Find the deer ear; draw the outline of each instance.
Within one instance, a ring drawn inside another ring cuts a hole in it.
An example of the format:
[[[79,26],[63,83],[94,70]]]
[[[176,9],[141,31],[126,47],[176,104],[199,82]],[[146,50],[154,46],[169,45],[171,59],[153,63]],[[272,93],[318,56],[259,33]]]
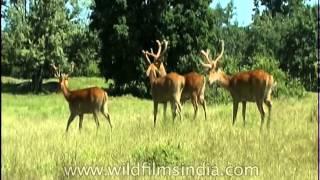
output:
[[[151,70],[151,66],[149,66],[146,72],[146,75],[149,76]]]

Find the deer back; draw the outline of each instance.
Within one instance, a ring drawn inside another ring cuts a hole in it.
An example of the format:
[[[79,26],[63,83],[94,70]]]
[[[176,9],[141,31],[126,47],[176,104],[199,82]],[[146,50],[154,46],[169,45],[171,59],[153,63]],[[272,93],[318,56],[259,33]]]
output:
[[[91,113],[95,111],[99,111],[104,105],[107,100],[107,93],[103,90],[100,88],[96,87],[92,87],[90,88],[80,89],[78,90],[70,91],[70,95],[68,99],[69,104],[70,108],[78,112],[79,113]]]
[[[229,86],[231,94],[234,98],[240,101],[244,100],[251,101],[263,100],[266,96],[269,90],[272,88],[273,84],[273,77],[269,74],[262,70],[255,70],[251,71],[243,72],[238,73],[231,77]]]
[[[153,97],[153,99],[158,101],[161,102],[166,102],[172,100],[178,93],[180,96],[185,85],[185,78],[182,76],[176,73],[173,72],[166,75],[167,76],[158,77],[151,86],[151,93]]]

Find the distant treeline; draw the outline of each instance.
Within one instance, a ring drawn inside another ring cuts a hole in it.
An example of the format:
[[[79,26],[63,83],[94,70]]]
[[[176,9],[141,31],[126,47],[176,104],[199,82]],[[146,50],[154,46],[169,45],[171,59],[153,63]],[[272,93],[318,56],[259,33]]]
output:
[[[220,6],[213,8],[209,6],[212,1],[208,0],[191,0],[187,1],[179,0],[154,1],[138,0],[133,1],[125,0],[116,1],[94,0],[90,6],[92,11],[89,26],[82,22],[79,17],[83,6],[75,1],[55,0],[24,0],[4,2],[5,9],[3,13],[6,25],[2,30],[2,75],[8,75],[33,79],[34,85],[34,91],[39,91],[37,84],[42,82],[42,79],[51,76],[50,64],[55,63],[66,69],[72,60],[76,65],[75,75],[89,76],[102,74],[106,79],[114,79],[114,91],[120,93],[130,93],[141,96],[148,96],[148,83],[145,73],[146,67],[141,50],[151,48],[156,49],[155,39],[165,39],[170,42],[165,57],[165,65],[168,72],[175,71],[183,74],[191,71],[195,71],[205,74],[199,64],[200,50],[209,48],[214,56],[220,50],[219,39],[225,40],[225,52],[220,65],[228,74],[251,69],[261,68],[273,74],[278,84],[275,94],[279,96],[283,95],[300,96],[304,95],[304,89],[315,91],[317,87],[316,45],[317,35],[317,7],[304,4],[304,0],[254,0],[253,23],[243,28],[231,21],[234,14],[234,7],[231,1],[225,9]],[[227,96],[219,89],[213,88],[207,96],[215,97],[214,101],[224,101]],[[218,92],[222,96],[216,96]]]

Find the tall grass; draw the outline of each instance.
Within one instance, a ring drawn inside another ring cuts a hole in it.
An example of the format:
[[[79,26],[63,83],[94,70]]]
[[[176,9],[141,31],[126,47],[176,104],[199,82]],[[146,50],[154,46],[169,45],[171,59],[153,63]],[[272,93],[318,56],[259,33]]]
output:
[[[67,134],[65,132],[66,125],[69,114],[68,106],[62,94],[38,95],[27,94],[23,95],[2,93],[2,155],[1,176],[6,179],[62,179],[67,178],[62,168],[70,165],[89,166],[119,166],[125,163],[154,162],[158,165],[198,165],[204,162],[208,164],[223,168],[229,165],[242,166],[258,166],[260,175],[251,177],[243,176],[239,178],[244,179],[317,179],[318,135],[317,121],[310,121],[311,117],[318,115],[313,112],[317,94],[309,94],[304,98],[300,99],[290,98],[273,100],[273,108],[270,131],[265,128],[260,132],[260,116],[255,104],[247,104],[247,122],[244,128],[240,108],[235,126],[231,126],[232,104],[214,105],[208,107],[208,120],[204,119],[203,110],[199,109],[197,119],[192,120],[193,110],[190,103],[183,105],[183,121],[172,122],[169,107],[167,113],[167,119],[163,121],[162,106],[159,107],[157,127],[153,129],[152,101],[129,96],[115,97],[109,97],[109,109],[114,129],[111,130],[103,116],[99,116],[100,127],[97,131],[92,115],[84,115],[83,130],[79,133],[78,126],[78,118],[73,121]],[[71,88],[87,87],[90,79],[83,78],[69,81]],[[174,177],[162,177],[153,177],[151,178],[169,179]],[[231,179],[235,177],[225,176],[221,178]],[[99,81],[101,86],[106,86],[103,82]],[[93,177],[81,177],[85,179],[92,179]],[[111,177],[120,179],[129,177]],[[108,177],[94,177],[103,179]],[[148,175],[142,178],[149,179]]]

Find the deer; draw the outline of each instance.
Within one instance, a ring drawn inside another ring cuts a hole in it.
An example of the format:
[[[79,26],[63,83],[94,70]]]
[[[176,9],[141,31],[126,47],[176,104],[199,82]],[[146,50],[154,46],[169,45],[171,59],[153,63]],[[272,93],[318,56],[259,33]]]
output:
[[[109,112],[108,111],[108,105],[107,107],[108,97],[107,92],[98,87],[92,87],[83,89],[73,90],[69,90],[68,86],[68,82],[69,76],[73,71],[74,67],[74,63],[72,63],[69,73],[62,73],[56,65],[50,64],[54,71],[54,75],[59,81],[59,88],[62,92],[66,101],[67,101],[69,105],[70,115],[67,123],[66,132],[68,132],[69,127],[72,122],[76,116],[79,116],[79,129],[81,132],[84,114],[93,114],[94,119],[98,130],[99,126],[98,113],[100,112],[106,119],[109,124],[112,130],[112,126]]]
[[[256,103],[261,116],[261,120],[260,131],[264,123],[265,113],[263,107],[263,103],[267,106],[269,111],[268,116],[268,120],[267,127],[270,127],[271,112],[272,106],[271,96],[272,90],[276,83],[274,80],[273,76],[264,71],[260,69],[248,71],[239,72],[233,75],[228,75],[218,68],[219,62],[223,55],[224,51],[224,41],[220,39],[221,45],[221,51],[219,55],[213,60],[210,56],[210,51],[208,48],[207,51],[201,50],[202,58],[206,61],[199,60],[204,68],[208,69],[208,74],[209,84],[216,83],[225,89],[230,92],[233,102],[233,118],[232,123],[234,126],[236,118],[238,109],[238,104],[242,101],[242,113],[244,126],[245,126],[245,122],[246,102],[254,102]]]
[[[165,104],[169,101],[171,105],[173,121],[173,123],[177,115],[179,116],[181,122],[182,117],[181,113],[182,109],[180,101],[182,92],[185,85],[185,81],[184,77],[174,72],[169,73],[164,76],[158,77],[159,70],[154,63],[151,63],[151,62],[146,51],[142,50],[142,52],[148,64],[148,67],[146,71],[146,75],[149,77],[149,81],[151,86],[151,95],[153,100],[154,114],[154,127],[156,126],[157,112],[158,108],[158,104],[161,103]],[[158,53],[160,54],[161,49]]]
[[[194,109],[194,114],[193,119],[196,119],[196,117],[198,109],[198,103],[202,105],[204,111],[205,119],[207,119],[206,106],[206,102],[204,96],[206,81],[205,82],[205,77],[195,72],[191,72],[183,75],[185,79],[185,86],[182,93],[181,98],[181,103],[184,104],[184,102],[190,99],[191,99],[192,104]],[[167,74],[165,68],[163,64],[164,62],[164,53],[167,51],[168,41],[163,39],[162,44],[159,40],[155,40],[158,46],[158,52],[155,54],[152,49],[151,49],[150,53],[149,51],[145,51],[147,55],[152,56],[154,61],[153,60],[153,64],[159,69],[159,76],[164,76]],[[166,108],[166,104],[164,104],[164,118],[165,116]],[[161,52],[162,45],[164,45],[164,50]]]

